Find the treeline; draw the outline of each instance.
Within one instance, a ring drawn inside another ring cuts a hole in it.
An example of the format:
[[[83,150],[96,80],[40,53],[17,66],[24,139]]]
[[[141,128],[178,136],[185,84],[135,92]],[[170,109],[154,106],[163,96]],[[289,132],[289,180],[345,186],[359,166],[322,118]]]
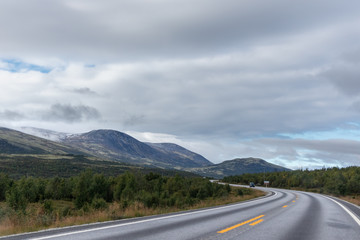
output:
[[[263,184],[264,180],[270,181],[270,187],[289,188],[298,188],[309,189],[318,192],[339,195],[356,195],[360,194],[360,167],[355,167],[339,168],[335,167],[333,168],[325,168],[317,170],[300,170],[285,172],[262,173],[254,174],[247,174],[236,176],[225,177],[222,181],[229,183],[234,183],[249,184],[249,182],[253,182],[257,184]]]
[[[231,191],[229,185],[220,185],[209,182],[209,180],[201,178],[189,178],[178,175],[170,177],[154,173],[144,174],[138,174],[130,172],[114,177],[94,173],[90,170],[82,172],[79,176],[68,178],[61,178],[57,177],[50,179],[28,177],[24,177],[18,180],[13,180],[4,174],[0,174],[0,201],[4,202],[12,209],[18,212],[25,212],[29,203],[42,203],[46,211],[52,211],[52,200],[61,200],[72,201],[76,209],[97,209],[106,208],[108,203],[117,202],[124,208],[136,202],[141,203],[146,207],[151,208],[161,207],[164,208],[175,206],[179,208],[190,206],[201,200],[208,198],[226,197]]]

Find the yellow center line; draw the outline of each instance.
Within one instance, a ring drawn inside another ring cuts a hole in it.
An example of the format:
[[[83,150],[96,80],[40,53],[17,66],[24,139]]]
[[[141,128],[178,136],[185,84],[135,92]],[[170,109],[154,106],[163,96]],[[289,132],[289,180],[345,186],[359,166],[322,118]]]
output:
[[[253,226],[263,221],[265,219],[261,219],[257,221],[250,224],[249,225]]]
[[[288,206],[288,205],[284,205],[283,208],[289,207]]]
[[[228,228],[222,230],[217,232],[218,233],[225,233],[236,228],[244,225],[254,221],[265,216],[266,215],[262,215],[258,216],[249,220],[243,222]]]
[[[296,202],[294,199],[292,202]]]

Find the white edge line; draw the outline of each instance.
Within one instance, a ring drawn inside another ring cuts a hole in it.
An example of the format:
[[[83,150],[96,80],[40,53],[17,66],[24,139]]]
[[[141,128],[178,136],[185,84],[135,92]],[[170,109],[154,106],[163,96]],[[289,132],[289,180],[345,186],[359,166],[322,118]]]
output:
[[[340,203],[337,201],[331,198],[324,196],[324,197],[329,199],[334,202],[340,206],[354,219],[356,223],[360,226],[360,219],[353,213]]]
[[[263,198],[260,199],[231,205],[203,210],[187,213],[178,214],[174,215],[148,219],[134,222],[125,223],[114,225],[95,228],[78,231],[70,232],[59,234],[47,236],[36,238],[30,238],[30,240],[41,240],[54,238],[83,233],[102,230],[119,227],[136,224],[166,219],[183,216],[202,213],[222,209],[234,207],[245,204],[252,203],[263,200],[265,199]],[[276,196],[278,192],[273,192],[276,193],[270,197],[272,197]]]

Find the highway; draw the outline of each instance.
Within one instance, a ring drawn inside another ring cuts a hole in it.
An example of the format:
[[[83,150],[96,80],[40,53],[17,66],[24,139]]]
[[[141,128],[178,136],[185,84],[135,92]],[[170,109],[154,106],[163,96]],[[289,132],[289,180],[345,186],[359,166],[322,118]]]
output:
[[[261,239],[272,240],[296,240],[301,239],[312,240],[339,240],[343,239],[350,240],[360,240],[360,208],[356,206],[318,194],[296,191],[266,188],[258,188],[269,192],[268,196],[255,200],[224,206],[184,212],[131,219],[50,230],[6,237],[0,239],[33,239],[42,240],[49,239],[56,240],[75,239],[80,240],[101,239],[105,240],[118,239],[152,239],[156,240],[195,239],[236,239],[257,240]]]

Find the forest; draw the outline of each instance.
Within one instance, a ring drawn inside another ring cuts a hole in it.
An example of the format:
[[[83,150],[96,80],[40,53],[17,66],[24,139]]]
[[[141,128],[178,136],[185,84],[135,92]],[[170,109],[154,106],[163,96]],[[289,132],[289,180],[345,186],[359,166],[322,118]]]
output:
[[[351,195],[360,195],[360,167],[354,167],[340,168],[334,167],[332,168],[324,168],[316,170],[302,170],[290,171],[267,173],[247,174],[225,177],[222,181],[229,183],[234,183],[249,184],[249,182],[254,182],[255,184],[262,185],[264,181],[269,181],[271,187],[300,189],[340,196]]]
[[[192,205],[194,202],[210,197],[226,196],[230,191],[229,186],[214,184],[203,178],[188,178],[177,175],[173,177],[165,177],[155,173],[150,173],[145,175],[128,172],[116,177],[107,177],[102,174],[94,174],[91,170],[87,170],[78,176],[69,178],[61,178],[57,177],[50,179],[28,177],[24,177],[18,180],[13,180],[4,174],[0,174],[0,201],[5,201],[12,209],[24,211],[28,203],[41,202],[45,200],[69,200],[73,201],[77,209],[92,207],[97,208],[104,206],[110,202],[116,201],[125,206],[135,201],[141,202],[148,207],[154,207],[159,206],[163,207]]]
[[[68,225],[110,220],[156,214],[209,206],[244,200],[262,195],[263,193],[249,189],[233,189],[228,185],[223,185],[212,183],[207,178],[182,176],[178,174],[174,176],[165,176],[151,172],[147,174],[136,172],[129,172],[116,176],[106,176],[99,173],[95,173],[91,170],[86,170],[79,175],[68,178],[45,178],[23,177],[19,179],[13,179],[4,173],[0,173],[0,235],[36,230],[48,227],[59,227]]]

